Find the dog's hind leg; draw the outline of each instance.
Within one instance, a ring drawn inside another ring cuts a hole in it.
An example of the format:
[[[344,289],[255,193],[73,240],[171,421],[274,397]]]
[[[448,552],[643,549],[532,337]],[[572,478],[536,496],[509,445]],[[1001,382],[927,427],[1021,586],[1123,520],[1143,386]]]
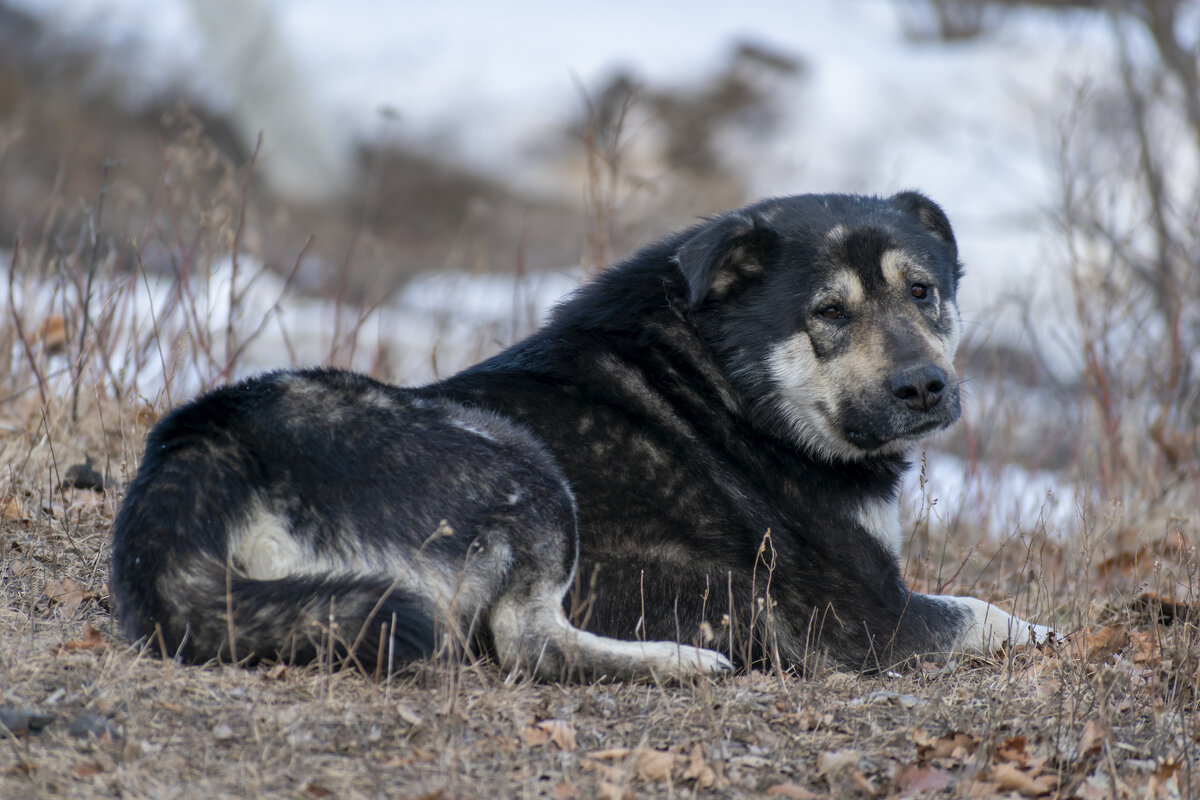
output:
[[[577,675],[593,679],[608,678],[634,679],[650,677],[677,680],[692,676],[722,673],[733,669],[732,662],[716,651],[665,641],[624,641],[601,636],[576,628],[569,623],[562,606],[563,589],[542,584],[528,593],[509,591],[497,599],[490,610],[489,623],[498,658],[507,669],[524,669],[545,680],[556,680]]]
[[[522,492],[513,495],[503,507],[495,509],[472,562],[468,564],[466,585],[485,584],[489,578],[503,574],[487,605],[487,621],[496,655],[503,666],[547,680],[581,677],[680,679],[689,676],[720,673],[732,669],[730,661],[715,651],[669,642],[618,641],[572,627],[563,609],[563,599],[572,584],[578,561],[578,543],[574,501],[565,479],[552,464],[543,464],[536,474],[527,475]]]

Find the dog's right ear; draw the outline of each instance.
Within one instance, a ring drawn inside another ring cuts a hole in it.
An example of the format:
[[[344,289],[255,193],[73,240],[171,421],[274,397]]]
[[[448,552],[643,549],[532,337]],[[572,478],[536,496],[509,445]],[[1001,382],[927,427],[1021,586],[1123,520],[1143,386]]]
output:
[[[688,285],[689,302],[694,309],[707,300],[722,298],[743,280],[763,273],[762,257],[765,232],[757,226],[753,218],[741,212],[734,212],[714,220],[699,230],[678,249],[674,258]]]

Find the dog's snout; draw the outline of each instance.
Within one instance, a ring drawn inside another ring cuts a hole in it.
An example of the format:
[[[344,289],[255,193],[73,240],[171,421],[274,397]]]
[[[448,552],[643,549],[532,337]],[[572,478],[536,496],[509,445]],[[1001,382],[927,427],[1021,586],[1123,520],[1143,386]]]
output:
[[[904,368],[895,373],[891,382],[891,389],[895,398],[912,409],[918,411],[927,411],[935,407],[941,400],[947,384],[947,376],[941,368],[931,364],[919,364]]]

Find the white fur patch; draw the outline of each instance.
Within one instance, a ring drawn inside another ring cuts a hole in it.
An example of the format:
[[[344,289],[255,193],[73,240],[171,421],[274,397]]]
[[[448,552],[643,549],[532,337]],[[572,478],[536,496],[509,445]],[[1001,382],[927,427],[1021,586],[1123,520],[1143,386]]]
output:
[[[864,457],[865,453],[848,442],[822,409],[831,410],[836,407],[837,396],[827,377],[819,367],[811,342],[804,333],[791,336],[774,347],[767,359],[768,368],[777,388],[776,409],[791,429],[794,437],[799,443],[819,456],[833,460],[853,461]]]
[[[361,576],[381,578],[427,598],[438,608],[452,616],[471,615],[489,602],[511,566],[511,552],[505,543],[493,543],[486,553],[487,564],[476,570],[463,571],[439,558],[402,545],[395,548],[365,548],[352,531],[343,532],[340,551],[325,553],[316,552],[291,532],[288,521],[256,502],[245,524],[231,535],[230,546],[232,559],[242,573],[251,579],[272,580],[297,575]]]
[[[312,556],[291,535],[287,521],[272,513],[260,505],[256,505],[244,527],[231,540],[231,550],[233,559],[248,576],[256,579],[273,580],[299,573],[307,574],[316,571]]]
[[[933,598],[948,604],[963,608],[969,612],[971,620],[966,630],[962,632],[954,646],[955,651],[988,654],[1007,644],[1043,643],[1052,637],[1058,638],[1053,630],[1045,626],[1035,624],[1013,616],[986,602],[975,598],[939,595]]]
[[[897,499],[872,499],[862,502],[857,511],[857,518],[869,534],[891,554],[898,557],[900,553],[902,536],[899,514],[899,503]]]

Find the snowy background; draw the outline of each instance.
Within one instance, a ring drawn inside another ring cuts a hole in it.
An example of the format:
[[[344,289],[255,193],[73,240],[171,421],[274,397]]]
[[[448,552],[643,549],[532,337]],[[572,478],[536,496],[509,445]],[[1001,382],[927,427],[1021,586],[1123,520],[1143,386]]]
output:
[[[1080,87],[1110,72],[1115,58],[1110,21],[1100,13],[1008,12],[988,35],[957,45],[917,39],[910,33],[920,16],[920,4],[878,0],[729,3],[612,2],[564,4],[542,0],[508,4],[473,2],[423,4],[354,0],[268,0],[276,24],[337,134],[359,139],[394,135],[517,184],[574,195],[582,191],[546,165],[545,152],[579,104],[580,85],[593,88],[620,69],[651,85],[688,89],[714,76],[736,41],[753,41],[801,60],[803,73],[774,85],[777,122],[769,138],[734,129],[722,151],[745,181],[750,197],[813,191],[889,192],[910,187],[922,188],[950,211],[971,273],[963,294],[963,314],[973,319],[1003,296],[1054,280],[1054,249],[1045,213],[1059,204],[1056,153],[1060,129]],[[16,0],[69,39],[102,46],[104,68],[117,75],[132,106],[180,92],[218,112],[234,106],[233,90],[198,33],[192,6],[183,0]]]
[[[1028,319],[1040,320],[1039,337],[1051,346],[1071,336],[1055,298],[1068,280],[1050,215],[1060,205],[1059,150],[1061,133],[1083,86],[1111,77],[1116,53],[1111,21],[1104,14],[1008,10],[981,36],[956,44],[924,36],[923,3],[876,0],[777,0],[738,4],[710,2],[507,3],[398,3],[379,0],[263,0],[263,5],[212,0],[7,0],[55,33],[55,46],[88,49],[96,81],[114,85],[131,112],[182,97],[215,115],[251,115],[264,100],[246,92],[256,65],[237,61],[237,14],[248,14],[248,28],[265,25],[284,53],[308,110],[296,127],[316,130],[331,149],[387,140],[475,170],[506,185],[573,203],[583,194],[579,172],[562,168],[562,141],[586,91],[595,91],[618,73],[661,91],[698,92],[724,68],[737,43],[751,42],[796,61],[795,73],[770,75],[758,85],[768,96],[771,124],[735,123],[719,129],[722,167],[740,177],[746,200],[769,194],[839,191],[880,193],[919,187],[948,209],[969,272],[959,300],[969,336],[1021,348]],[[564,262],[558,271],[522,276],[449,274],[431,262],[364,325],[359,336],[388,346],[396,379],[419,382],[455,370],[529,330],[583,275],[578,265]],[[242,315],[278,318],[279,329],[294,332],[285,347],[301,362],[320,360],[331,350],[327,330],[336,311],[327,300],[297,297],[280,304],[284,286],[263,279],[243,298]],[[943,494],[985,493],[1004,517],[1037,518],[1054,480],[1049,474],[1010,470],[987,491],[955,460],[941,457],[930,469]],[[269,328],[241,361],[245,371],[278,366],[284,346]],[[207,292],[205,316],[220,330],[229,318],[227,276],[219,266]],[[629,160],[653,165],[654,126],[631,131]],[[1076,368],[1066,350],[1045,355],[1051,371],[1070,378]],[[266,131],[264,160],[283,159],[285,132]],[[161,307],[171,288],[148,280],[136,290]],[[1069,501],[1058,505],[1063,522],[1075,511]]]

